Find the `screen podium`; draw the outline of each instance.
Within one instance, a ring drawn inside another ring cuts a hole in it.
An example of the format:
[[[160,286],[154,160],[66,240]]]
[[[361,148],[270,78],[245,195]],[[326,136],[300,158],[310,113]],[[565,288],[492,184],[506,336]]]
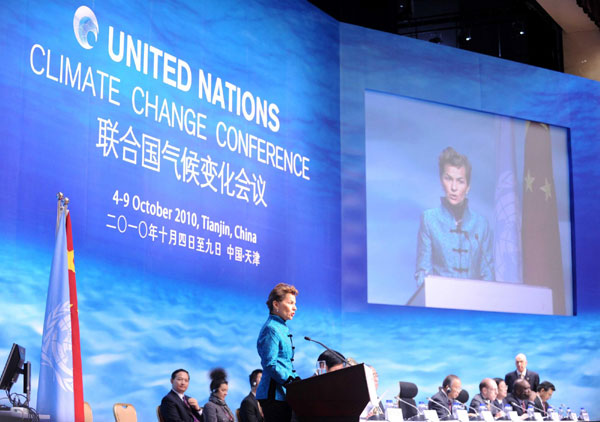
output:
[[[287,386],[286,399],[299,418],[300,422],[357,422],[362,411],[369,401],[370,397],[364,363],[292,383]]]
[[[427,276],[422,284],[405,305],[412,306],[421,306],[439,308],[522,313],[553,315],[553,308],[552,289],[546,287],[515,283],[462,279],[438,276]]]

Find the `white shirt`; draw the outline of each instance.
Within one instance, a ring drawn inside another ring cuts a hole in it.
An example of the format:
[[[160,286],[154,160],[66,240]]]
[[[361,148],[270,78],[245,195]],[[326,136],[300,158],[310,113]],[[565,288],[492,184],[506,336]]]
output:
[[[174,392],[179,396],[182,401],[184,401],[184,394],[182,393],[180,393],[174,390],[171,390]]]

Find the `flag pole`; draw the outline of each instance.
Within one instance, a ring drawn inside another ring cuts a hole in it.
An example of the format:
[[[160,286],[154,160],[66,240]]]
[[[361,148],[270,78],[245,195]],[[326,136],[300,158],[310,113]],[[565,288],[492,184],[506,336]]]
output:
[[[53,422],[84,422],[83,390],[80,340],[74,258],[70,216],[68,208],[69,200],[60,191],[57,195],[57,222],[55,247],[50,274],[42,340],[41,360],[38,387],[38,409],[41,413],[50,415]]]

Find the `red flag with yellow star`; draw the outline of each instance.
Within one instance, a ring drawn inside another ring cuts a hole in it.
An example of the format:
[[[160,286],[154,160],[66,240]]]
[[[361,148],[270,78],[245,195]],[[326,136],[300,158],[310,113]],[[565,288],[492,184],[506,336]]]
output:
[[[552,289],[553,309],[554,314],[566,314],[563,271],[556,197],[553,173],[552,158],[552,148],[549,127],[545,124],[534,122],[528,122],[525,141],[523,195],[522,241],[523,255],[523,282],[528,284],[548,287]]]
[[[71,314],[72,347],[73,359],[73,386],[75,413],[75,421],[84,421],[83,396],[82,368],[80,344],[80,334],[78,313],[77,293],[74,260],[74,253],[71,226],[70,212],[67,212],[66,219],[66,233],[67,249],[68,267],[69,293],[71,304],[70,310]]]

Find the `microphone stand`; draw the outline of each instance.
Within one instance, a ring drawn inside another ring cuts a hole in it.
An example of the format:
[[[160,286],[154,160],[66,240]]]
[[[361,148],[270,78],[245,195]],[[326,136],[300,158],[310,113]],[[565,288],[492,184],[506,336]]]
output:
[[[504,414],[504,409],[501,408],[497,406],[492,402],[494,401],[490,401],[490,405],[494,408],[500,411],[501,413],[502,411],[504,415],[503,419],[509,419],[509,418],[508,414]]]
[[[430,397],[426,397],[427,401],[430,401],[435,403],[441,408],[446,411],[448,415],[443,419],[445,420],[451,420],[453,416],[451,412],[445,407],[445,405],[438,401]]]
[[[332,349],[331,349],[324,344],[305,335],[304,339],[318,344],[322,346],[324,348],[337,356],[344,362],[346,366],[351,366],[347,360],[347,359],[343,357],[340,353]]]
[[[492,267],[484,250],[480,241],[479,242],[479,237],[477,233],[475,233],[475,241],[477,242],[477,246],[482,248],[481,254],[483,259],[483,261],[489,271],[492,272]],[[471,251],[473,250],[473,245],[471,241],[471,239],[468,232],[466,231],[462,231],[469,242],[469,243]]]
[[[418,407],[407,401],[403,399],[399,396],[395,396],[394,398],[399,401],[417,410],[417,415],[412,416],[407,420],[412,421],[422,421],[426,420],[424,415]]]

